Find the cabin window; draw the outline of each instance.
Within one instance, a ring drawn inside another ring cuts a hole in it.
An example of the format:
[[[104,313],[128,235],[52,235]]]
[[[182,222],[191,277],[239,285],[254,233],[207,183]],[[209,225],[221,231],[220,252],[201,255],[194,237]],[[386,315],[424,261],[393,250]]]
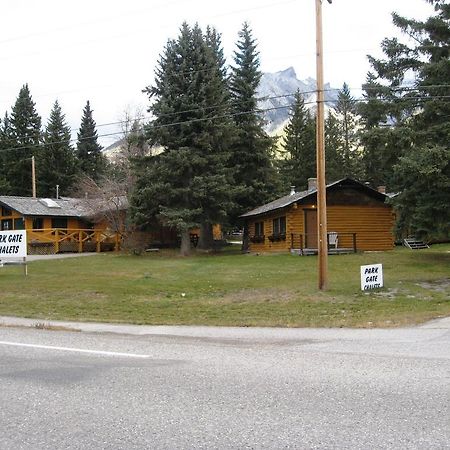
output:
[[[12,230],[13,228],[13,223],[12,219],[5,219],[1,220],[1,230],[4,231]]]
[[[255,225],[255,236],[263,236],[264,234],[264,222],[256,222]]]
[[[255,222],[254,227],[254,235],[250,237],[250,241],[254,243],[264,243],[265,239],[264,232],[264,222]]]
[[[52,218],[51,225],[52,228],[58,228],[67,229],[67,218]]]
[[[4,216],[12,216],[12,211],[11,209],[4,206],[1,209],[1,215]]]
[[[24,230],[25,228],[24,219],[22,218],[17,218],[15,219],[14,220],[14,230]]]
[[[273,242],[274,241],[279,241],[286,240],[286,217],[284,216],[274,219],[273,220],[273,234],[268,237],[269,240]]]
[[[274,219],[273,220],[273,234],[274,236],[285,235],[286,231],[286,217],[284,216]]]
[[[43,229],[43,218],[41,217],[34,217],[32,221],[32,226],[33,230],[39,230]]]

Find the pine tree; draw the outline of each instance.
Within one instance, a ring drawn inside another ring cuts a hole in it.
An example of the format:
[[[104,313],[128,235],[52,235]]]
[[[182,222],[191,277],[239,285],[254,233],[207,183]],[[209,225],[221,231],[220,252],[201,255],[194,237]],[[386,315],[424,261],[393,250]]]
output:
[[[325,121],[325,138],[326,178],[327,182],[333,182],[345,177],[345,171],[343,170],[344,164],[342,154],[342,131],[341,124],[336,114],[333,110],[330,110],[327,115]]]
[[[393,23],[410,38],[408,46],[396,39],[385,39],[381,45],[387,58],[383,60],[369,58],[374,72],[370,76],[366,92],[370,93],[367,104],[362,108],[366,127],[363,137],[366,161],[372,162],[372,168],[384,168],[384,178],[390,187],[400,193],[395,202],[399,212],[398,216],[403,234],[416,232],[427,238],[449,236],[450,210],[443,206],[450,198],[448,152],[450,137],[450,112],[448,75],[450,71],[450,7],[447,2],[439,0],[426,0],[435,6],[435,14],[424,21],[411,20],[393,13]],[[416,77],[413,83],[406,84],[405,75]],[[431,194],[418,193],[422,189]]]
[[[181,28],[179,38],[168,42],[157,68],[154,86],[146,88],[149,97],[155,99],[150,108],[155,118],[147,127],[149,141],[164,148],[163,154],[144,159],[133,197],[135,221],[139,224],[150,224],[156,215],[164,224],[178,228],[182,238],[182,254],[189,253],[189,229],[200,224],[205,231],[211,229],[212,224],[223,222],[233,204],[233,185],[230,168],[229,142],[232,137],[225,80],[219,56],[220,41],[211,29],[205,38],[197,24],[191,29],[185,22]]]
[[[295,186],[301,190],[307,187],[308,179],[316,174],[315,125],[315,120],[305,106],[303,97],[300,91],[296,91],[294,102],[291,108],[289,121],[284,130],[284,136],[282,145],[283,149],[284,157],[280,162],[280,170],[282,178],[286,186]]]
[[[56,192],[56,186],[59,185],[59,195],[68,195],[75,179],[77,167],[74,151],[70,143],[71,137],[71,131],[65,120],[65,117],[58,102],[55,100],[43,138],[44,145],[37,163],[37,169],[39,174],[38,183],[38,189],[41,196],[54,197]]]
[[[237,49],[234,53],[234,65],[231,69],[230,86],[232,111],[236,128],[236,139],[233,149],[232,159],[235,170],[236,185],[243,187],[236,200],[239,207],[236,212],[236,216],[250,209],[260,205],[272,199],[278,188],[272,155],[274,142],[266,133],[263,128],[263,120],[258,110],[257,99],[257,90],[262,74],[259,68],[260,63],[256,40],[252,37],[252,32],[248,24],[244,23],[243,27],[239,34]]]
[[[98,137],[96,129],[96,124],[93,118],[93,112],[91,109],[89,100],[83,110],[80,128],[78,134],[77,148],[76,155],[79,162],[79,169],[82,175],[86,176],[98,182],[106,170],[107,164],[106,157],[101,153],[102,148],[98,141]]]
[[[36,110],[27,83],[21,89],[12,111],[8,126],[9,142],[8,146],[9,150],[5,151],[4,167],[5,169],[5,176],[10,186],[11,195],[30,196],[32,192],[31,157],[34,156],[39,157],[41,138],[41,119]]]
[[[7,173],[7,169],[8,157],[10,150],[11,146],[10,137],[9,118],[7,112],[3,120],[4,121],[0,121],[0,191],[1,195],[10,195],[10,185],[8,181]]]
[[[340,124],[342,139],[342,145],[340,151],[342,155],[342,175],[357,178],[360,174],[360,156],[358,151],[359,141],[358,133],[359,121],[357,114],[356,100],[351,95],[348,85],[344,83],[342,88],[339,92],[335,109],[338,114]]]

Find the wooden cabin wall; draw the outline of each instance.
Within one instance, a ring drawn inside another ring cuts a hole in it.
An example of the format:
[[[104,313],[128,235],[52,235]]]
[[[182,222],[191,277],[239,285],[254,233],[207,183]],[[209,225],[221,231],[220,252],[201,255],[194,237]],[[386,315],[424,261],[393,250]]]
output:
[[[67,229],[86,229],[87,227],[85,223],[81,220],[76,218],[67,218]],[[49,229],[53,228],[52,225],[52,217],[46,216],[37,216],[42,217],[43,221],[43,225],[42,229]],[[28,231],[33,229],[33,217],[25,217],[25,227]]]
[[[393,232],[395,217],[392,208],[385,205],[379,206],[362,207],[358,206],[334,206],[327,208],[327,223],[328,232],[333,231],[340,233],[356,233],[357,247],[358,250],[391,250],[394,246],[394,236]],[[351,236],[341,236],[339,239],[339,247],[352,247]]]
[[[392,207],[385,205],[371,205],[361,206],[327,206],[327,226],[328,232],[339,232],[339,247],[353,248],[353,238],[352,233],[356,233],[357,250],[379,250],[391,250],[394,246],[394,238],[393,231],[395,219]],[[255,236],[255,222],[264,222],[265,243],[256,243],[250,242],[250,250],[255,252],[288,251],[291,247],[291,235],[305,234],[305,210],[314,209],[316,205],[310,204],[298,206],[293,206],[265,217],[253,218],[249,219],[249,236]],[[273,233],[272,219],[286,215],[286,241],[272,242],[267,237]]]

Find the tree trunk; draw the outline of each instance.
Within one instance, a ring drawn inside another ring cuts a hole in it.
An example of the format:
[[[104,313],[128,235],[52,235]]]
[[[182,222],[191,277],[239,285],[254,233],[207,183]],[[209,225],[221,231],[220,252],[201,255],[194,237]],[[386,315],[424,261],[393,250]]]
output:
[[[214,240],[213,233],[213,228],[212,224],[208,223],[202,223],[200,226],[200,234],[198,243],[197,248],[200,250],[208,251],[213,249]]]
[[[244,223],[243,233],[243,237],[241,251],[243,252],[247,252],[249,249],[249,234],[248,223],[246,220]]]
[[[189,256],[191,252],[191,244],[189,230],[187,229],[181,231],[181,239],[180,254],[183,256]]]

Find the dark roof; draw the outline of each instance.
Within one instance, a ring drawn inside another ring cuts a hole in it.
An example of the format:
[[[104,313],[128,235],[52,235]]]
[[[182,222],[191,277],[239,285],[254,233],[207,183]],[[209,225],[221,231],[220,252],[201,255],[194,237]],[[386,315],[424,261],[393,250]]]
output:
[[[13,196],[0,196],[0,203],[11,209],[16,211],[23,215],[36,216],[78,217],[91,217],[100,212],[106,210],[105,201],[97,199],[89,199],[71,198],[65,197],[57,199],[36,198]],[[126,197],[119,197],[120,209],[125,209],[129,206]]]
[[[288,206],[301,200],[305,199],[310,196],[314,196],[317,192],[316,187],[305,191],[298,192],[284,196],[241,215],[242,218],[261,215],[270,212],[287,207]],[[340,187],[352,187],[365,192],[381,201],[385,201],[388,196],[379,192],[371,187],[350,178],[345,178],[332,183],[331,183],[326,186],[327,190]]]

